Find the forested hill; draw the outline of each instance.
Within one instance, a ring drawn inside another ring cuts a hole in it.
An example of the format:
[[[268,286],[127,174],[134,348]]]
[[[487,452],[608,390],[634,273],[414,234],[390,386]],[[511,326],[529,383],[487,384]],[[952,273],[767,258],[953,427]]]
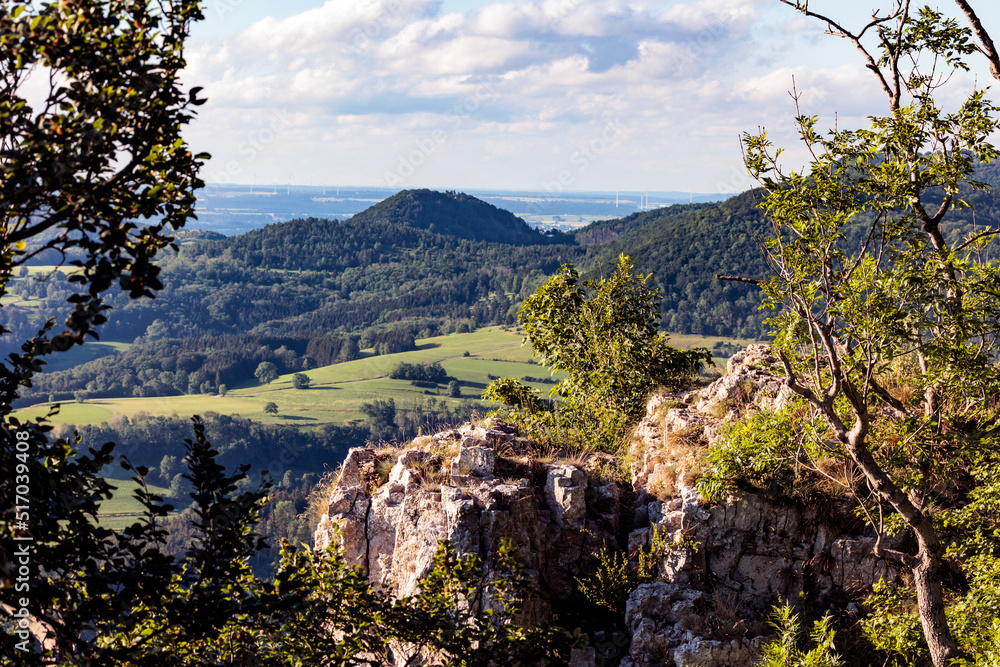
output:
[[[470,240],[522,245],[550,243],[552,239],[532,228],[522,219],[505,210],[463,193],[447,192],[443,193],[424,189],[403,191],[353,216],[350,220],[357,225],[384,222],[427,230],[433,233],[447,234]]]
[[[768,235],[770,227],[756,207],[762,193],[747,191],[719,204],[678,205],[631,215],[624,218],[593,223],[575,233],[574,240],[587,246],[587,256],[580,264],[591,277],[613,266],[619,252],[632,256],[638,271],[651,274],[662,295],[663,327],[672,332],[759,338],[767,331],[762,321],[772,313],[759,310],[759,289],[752,285],[716,279],[717,274],[756,278],[767,277],[769,271],[758,243]],[[1000,225],[1000,164],[995,163],[977,168],[976,177],[989,187],[984,191],[965,188],[959,195],[975,207],[949,211],[944,230],[950,243],[956,243],[977,231]],[[846,230],[849,246],[855,247],[863,240],[856,235],[865,229],[863,216],[859,216],[852,228]],[[935,211],[940,200],[932,192],[927,206]]]
[[[763,319],[770,314],[759,310],[759,289],[744,283],[717,280],[716,274],[761,278],[768,272],[761,251],[754,240],[764,233],[763,218],[756,208],[752,193],[746,192],[719,204],[699,204],[691,206],[675,206],[634,215],[621,220],[594,224],[576,233],[576,237],[585,243],[588,238],[612,237],[609,242],[588,247],[586,266],[592,274],[600,267],[612,267],[619,252],[631,255],[639,272],[651,274],[663,297],[664,326],[668,331],[744,337],[760,337],[764,333]]]
[[[651,211],[637,212],[625,217],[594,222],[574,232],[573,236],[576,242],[582,244],[605,244],[613,241],[628,233],[651,224],[666,225],[675,219],[687,217],[694,211],[713,207],[718,205],[711,203],[700,203],[689,205],[675,205],[665,208],[659,208]]]
[[[458,221],[468,206],[480,211],[496,210],[469,197],[405,192],[390,206],[377,206],[344,222],[310,219],[276,224],[239,236],[222,239],[197,235],[185,236],[180,256],[162,259],[164,288],[157,299],[135,301],[122,294],[113,298],[102,338],[141,344],[131,354],[80,366],[72,372],[48,374],[29,392],[38,399],[88,388],[100,394],[114,387],[141,395],[200,390],[249,381],[258,362],[270,360],[285,372],[297,371],[307,357],[319,364],[352,358],[351,349],[372,347],[386,352],[408,349],[414,339],[492,324],[514,324],[520,303],[563,263],[575,263],[588,278],[612,271],[619,253],[631,255],[638,271],[653,274],[653,284],[661,290],[665,329],[672,332],[757,338],[766,334],[756,286],[717,280],[716,274],[761,278],[768,274],[758,243],[768,229],[749,191],[722,203],[673,206],[591,225],[577,232],[569,243],[557,243],[536,232],[512,236],[533,241],[520,244],[461,238],[404,203],[414,196],[421,207],[440,206],[438,220]],[[41,325],[40,313],[65,312],[65,300],[73,287],[60,272],[41,280],[22,276],[9,285],[14,301],[0,311],[0,321],[23,339]],[[966,197],[976,205],[975,220],[970,210],[952,212],[948,232],[953,239],[998,222],[995,193],[971,193]],[[137,370],[136,359],[175,359],[191,357],[184,379],[165,384],[152,376],[170,369],[163,365]],[[997,181],[997,168],[980,171],[985,181]],[[482,223],[479,233],[506,229]],[[388,218],[389,211],[400,211],[404,222]]]

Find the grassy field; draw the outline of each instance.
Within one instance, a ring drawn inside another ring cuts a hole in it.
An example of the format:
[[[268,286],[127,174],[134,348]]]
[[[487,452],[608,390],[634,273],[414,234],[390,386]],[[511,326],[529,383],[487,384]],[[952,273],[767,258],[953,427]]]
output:
[[[717,342],[738,344],[740,346],[745,346],[758,341],[754,339],[730,338],[714,336],[704,336],[692,334],[679,334],[669,333],[669,344],[680,349],[690,349],[694,347],[704,347],[711,349]]]
[[[362,418],[361,403],[393,398],[401,409],[431,398],[452,406],[468,399],[478,399],[488,380],[488,375],[546,376],[545,369],[529,363],[531,351],[520,346],[521,336],[493,326],[468,334],[456,334],[420,340],[416,350],[392,355],[366,355],[354,361],[311,370],[306,373],[312,382],[308,390],[293,389],[291,374],[282,376],[268,385],[255,385],[232,388],[225,396],[193,395],[149,398],[88,399],[85,403],[64,403],[60,413],[51,420],[55,423],[98,424],[120,416],[134,417],[141,413],[166,416],[175,414],[185,416],[212,411],[227,414],[238,414],[261,422],[316,426]],[[404,380],[392,380],[387,377],[390,370],[402,361],[413,363],[442,363],[446,370],[463,384],[460,398],[447,398],[444,386],[437,392],[416,387]],[[46,414],[50,406],[44,404],[18,412],[18,418],[32,418]],[[278,416],[264,414],[264,405],[273,401],[280,407]]]
[[[312,386],[301,391],[292,387],[292,374],[282,376],[268,385],[249,385],[231,388],[225,396],[194,395],[147,398],[89,399],[84,403],[65,403],[53,423],[98,424],[122,416],[134,417],[142,413],[159,416],[204,414],[211,411],[223,414],[238,414],[256,421],[309,427],[364,418],[360,410],[361,403],[392,398],[399,409],[407,409],[431,399],[453,407],[464,400],[478,400],[491,375],[499,377],[549,377],[548,369],[532,363],[530,348],[521,346],[521,335],[490,326],[468,334],[455,334],[419,340],[417,350],[391,355],[365,355],[356,360],[307,371]],[[388,379],[389,371],[402,361],[421,364],[439,363],[462,384],[460,398],[449,398],[443,385],[436,391],[413,386],[409,381]],[[713,337],[671,335],[672,344],[684,348],[699,346],[711,348],[716,341],[745,343],[753,342]],[[16,413],[19,418],[33,418],[45,414],[50,406],[40,405]],[[270,401],[278,406],[278,415],[265,414],[264,407]],[[546,392],[552,384],[528,383]]]
[[[28,266],[28,275],[32,277],[39,276],[47,276],[55,271],[59,271],[68,276],[81,270],[80,268],[73,266],[66,266],[58,267],[54,265],[41,265],[39,266]]]
[[[101,503],[98,513],[98,518],[101,525],[114,530],[120,530],[132,524],[140,517],[143,508],[133,494],[138,484],[131,480],[121,480],[115,479],[110,481],[115,488],[114,497]],[[168,489],[153,485],[148,485],[148,491],[163,496],[167,495]]]

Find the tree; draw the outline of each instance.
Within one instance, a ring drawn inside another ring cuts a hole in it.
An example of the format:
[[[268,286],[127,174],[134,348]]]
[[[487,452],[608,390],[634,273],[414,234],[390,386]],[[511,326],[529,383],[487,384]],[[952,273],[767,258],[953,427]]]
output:
[[[995,77],[1000,58],[968,3],[957,1],[973,26],[971,30],[927,7],[915,12],[902,0],[886,15],[877,14],[857,32],[792,0],[781,1],[825,23],[831,33],[851,41],[860,52],[888,98],[888,115],[871,118],[869,129],[831,131],[824,137],[816,129],[818,118],[800,115],[796,123],[813,160],[806,172],[784,171],[765,133],[744,136],[746,165],[766,193],[761,204],[774,226],[765,251],[774,274],[760,284],[766,306],[781,309],[770,321],[788,386],[824,418],[834,442],[858,467],[882,509],[898,514],[916,540],[916,554],[875,547],[877,553],[897,560],[912,571],[922,629],[934,664],[941,667],[962,655],[948,627],[942,582],[944,545],[934,519],[956,479],[986,452],[982,432],[990,422],[989,399],[998,389],[995,360],[1000,329],[1000,304],[995,297],[1000,271],[990,260],[996,228],[960,230],[948,226],[949,212],[967,207],[966,195],[985,186],[974,179],[976,165],[997,159],[998,152],[987,140],[998,127],[995,108],[980,89],[969,92],[955,110],[946,111],[937,94],[956,70],[968,69],[963,58],[977,51],[987,54]],[[891,385],[905,365],[913,368],[906,380],[917,385],[912,399]]]
[[[165,483],[170,483],[176,475],[182,474],[181,463],[176,456],[170,455],[164,455],[158,467],[160,479]]]
[[[166,231],[182,227],[193,214],[195,190],[203,185],[197,174],[206,154],[193,155],[182,137],[182,130],[202,100],[197,97],[198,89],[182,90],[177,77],[184,66],[183,45],[192,21],[202,17],[198,2],[186,0],[162,8],[158,3],[113,1],[105,2],[8,2],[0,10],[0,197],[3,234],[2,286],[6,286],[14,268],[48,250],[82,270],[69,278],[81,289],[59,344],[81,341],[106,319],[103,294],[117,284],[132,297],[149,296],[162,287],[154,257],[173,243]],[[30,72],[47,71],[43,101],[36,105],[26,92]]]
[[[293,376],[293,384],[294,388],[299,389],[307,389],[310,385],[310,380],[309,376],[304,373],[295,373]]]
[[[461,397],[461,386],[458,380],[451,380],[448,385],[448,396],[453,398],[457,398]]]
[[[265,361],[260,363],[254,373],[255,377],[263,384],[269,384],[279,376],[276,365],[274,363]]]
[[[264,413],[272,415],[278,415],[278,405],[274,402],[268,402],[264,407]]]
[[[369,418],[371,430],[380,437],[387,438],[395,437],[398,427],[396,420],[396,408],[394,399],[390,398],[386,400],[377,399],[371,403],[363,403],[360,407],[360,411]]]
[[[693,380],[703,363],[712,363],[708,350],[681,351],[667,345],[667,336],[659,331],[660,313],[658,292],[647,284],[650,276],[633,276],[634,265],[627,256],[621,254],[615,271],[608,279],[580,281],[579,271],[567,264],[526,300],[518,314],[526,333],[525,341],[551,370],[567,374],[549,393],[561,399],[557,410],[551,413],[564,425],[587,430],[605,447],[614,447],[627,426],[641,416],[648,392],[658,387],[677,389]],[[483,397],[501,401],[511,407],[539,414],[546,412],[545,405],[530,389],[511,378],[490,383]]]
[[[230,474],[220,463],[199,419],[192,420],[194,437],[186,442],[186,480],[194,504],[189,512],[194,539],[180,559],[165,554],[167,505],[144,484],[148,469],[117,460],[139,485],[135,495],[144,508],[142,519],[116,532],[96,521],[100,501],[114,497],[114,486],[103,476],[115,461],[113,442],[83,452],[78,439],[50,439],[52,428],[44,417],[25,423],[11,416],[11,404],[40,370],[46,356],[95,336],[106,319],[104,297],[116,283],[133,298],[148,297],[161,288],[155,256],[173,243],[166,230],[179,228],[192,216],[202,155],[192,155],[180,133],[200,100],[180,87],[184,43],[192,21],[202,17],[198,1],[82,0],[27,2],[17,0],[0,5],[0,233],[0,297],[17,268],[46,249],[81,269],[70,278],[81,290],[69,299],[74,310],[57,336],[49,323],[0,366],[0,558],[6,573],[0,580],[0,655],[4,664],[93,666],[235,664],[260,651],[260,664],[379,663],[390,642],[405,641],[459,656],[463,646],[479,646],[481,655],[504,649],[537,651],[553,633],[527,631],[506,621],[517,616],[517,602],[502,581],[496,596],[511,616],[484,613],[478,626],[464,623],[475,606],[469,602],[487,588],[478,563],[443,550],[420,598],[398,605],[340,558],[290,553],[274,584],[252,578],[247,559],[266,545],[254,535],[255,520],[271,486],[263,480],[256,490],[244,492],[248,465]],[[26,97],[26,80],[31,75],[49,88],[37,111]],[[565,662],[565,640],[550,655]],[[268,639],[259,643],[246,627]],[[323,649],[312,654],[317,637]]]

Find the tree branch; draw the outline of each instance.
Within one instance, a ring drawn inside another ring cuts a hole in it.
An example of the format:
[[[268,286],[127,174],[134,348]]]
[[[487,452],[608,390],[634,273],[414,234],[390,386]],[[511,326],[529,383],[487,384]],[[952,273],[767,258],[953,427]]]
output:
[[[872,377],[869,381],[869,385],[874,393],[884,401],[896,412],[898,417],[904,417],[908,414],[903,403],[893,396]]]
[[[866,67],[875,74],[889,99],[893,109],[898,108],[900,93],[897,79],[896,85],[891,86],[883,74],[876,61],[859,39],[871,28],[895,19],[905,10],[900,9],[885,18],[874,18],[856,35],[850,32],[833,20],[824,15],[808,10],[808,4],[799,0],[779,0],[783,3],[810,17],[818,19],[827,24],[829,34],[846,38],[850,40],[864,57],[867,63]]]
[[[997,229],[987,230],[974,235],[963,242],[954,249],[956,252],[961,250],[977,240],[984,237],[993,235],[1000,234],[1000,228]]]
[[[1000,80],[1000,56],[989,34],[984,28],[978,16],[966,0],[956,0],[956,3],[968,19],[974,33],[980,41],[982,45],[979,49],[987,58],[990,64],[990,71],[992,76],[996,79]]]
[[[817,402],[815,395],[809,388],[805,387],[799,383],[788,359],[783,351],[778,351],[778,357],[781,362],[786,375],[785,381],[787,386],[793,391],[809,401],[815,403]]]

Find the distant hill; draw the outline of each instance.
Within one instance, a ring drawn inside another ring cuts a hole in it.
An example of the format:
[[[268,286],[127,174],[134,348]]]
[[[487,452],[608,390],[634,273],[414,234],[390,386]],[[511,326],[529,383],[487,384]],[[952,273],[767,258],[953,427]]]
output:
[[[672,332],[759,338],[767,333],[763,321],[772,313],[759,310],[759,290],[753,285],[716,279],[717,274],[763,279],[770,273],[759,244],[772,232],[756,205],[761,194],[748,191],[716,204],[678,205],[630,215],[620,219],[596,222],[575,232],[574,239],[587,247],[586,258],[579,263],[589,276],[599,275],[613,267],[619,253],[630,254],[639,272],[651,273],[662,294],[663,327]],[[979,230],[1000,225],[1000,164],[980,165],[976,177],[992,188],[984,192],[967,188],[960,195],[975,207],[950,211],[943,231],[953,244]],[[864,219],[860,215],[853,229],[846,229],[848,247],[855,247],[863,241]],[[931,194],[929,204],[935,209],[938,202]]]
[[[509,212],[466,194],[453,192],[440,192],[424,189],[405,190],[353,216],[351,220],[356,223],[387,222],[426,230],[435,233],[452,235],[463,239],[519,245],[530,245],[551,243],[551,238],[531,228],[525,221]]]
[[[597,221],[573,232],[572,236],[576,242],[581,244],[596,245],[609,243],[628,233],[651,224],[664,224],[669,220],[688,216],[691,212],[711,207],[716,205],[708,203],[685,205],[674,205],[664,208],[659,208],[649,211],[637,212],[621,218]]]
[[[663,328],[678,333],[755,338],[767,335],[757,287],[745,283],[717,280],[717,273],[763,279],[769,272],[758,244],[771,232],[749,191],[718,204],[677,205],[592,224],[573,234],[551,238],[532,230],[515,216],[466,195],[408,190],[344,221],[315,219],[291,220],[228,238],[199,234],[183,237],[180,256],[160,259],[164,289],[155,300],[132,301],[125,294],[111,297],[102,339],[149,344],[148,353],[174,360],[156,369],[139,364],[134,372],[144,385],[183,384],[177,373],[195,374],[198,386],[238,381],[229,369],[251,372],[259,360],[284,358],[283,347],[301,356],[310,345],[350,339],[359,346],[408,349],[414,339],[492,324],[515,324],[520,303],[565,262],[576,264],[585,277],[599,277],[612,271],[619,253],[631,255],[639,272],[653,274],[652,282],[662,293]],[[15,332],[0,338],[0,353],[5,340],[26,339],[42,324],[41,312],[65,317],[65,301],[73,287],[60,272],[45,280],[22,276],[9,285],[13,301],[0,311],[0,323]],[[952,240],[1000,223],[1000,204],[994,192],[962,194],[976,208],[951,212],[946,232]],[[1000,184],[1000,166],[983,167],[978,174],[986,183]],[[89,386],[82,376],[52,389],[69,392]],[[189,342],[152,345],[163,339],[186,340],[204,336],[201,348]],[[121,377],[94,378],[96,386],[112,386]],[[243,337],[237,351],[232,336]],[[849,233],[849,243],[861,242]]]
[[[598,275],[612,269],[620,252],[631,256],[639,272],[653,274],[653,282],[661,291],[664,328],[674,332],[755,338],[764,335],[763,321],[770,313],[759,311],[759,290],[750,284],[717,280],[716,274],[763,278],[768,270],[756,241],[766,232],[763,218],[756,208],[752,194],[747,192],[719,204],[678,205],[632,215],[622,219],[595,223],[577,232],[575,236],[580,243],[588,243],[587,259],[580,264],[588,275]]]
[[[155,301],[132,301],[122,296],[113,297],[103,338],[130,342],[160,320],[149,334],[161,339],[245,334],[310,340],[318,332],[359,335],[371,328],[437,335],[460,325],[514,323],[518,303],[564,262],[576,262],[585,252],[566,234],[542,235],[514,215],[466,195],[407,190],[343,221],[309,218],[268,225],[238,236],[182,244],[181,255],[162,259],[164,289]],[[25,296],[48,298],[48,286],[27,282],[17,286]]]
[[[200,241],[215,241],[225,239],[226,236],[217,232],[199,229],[191,229],[185,228],[174,232],[173,236],[178,243],[186,243]]]

